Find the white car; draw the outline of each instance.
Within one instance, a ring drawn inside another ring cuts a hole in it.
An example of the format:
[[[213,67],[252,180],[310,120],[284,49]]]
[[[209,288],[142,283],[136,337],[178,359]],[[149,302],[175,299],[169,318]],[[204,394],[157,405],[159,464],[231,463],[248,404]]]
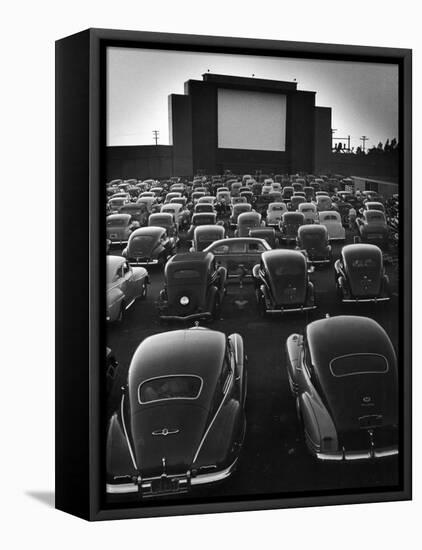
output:
[[[305,224],[310,224],[317,223],[318,221],[318,217],[317,208],[315,204],[314,203],[306,202],[302,202],[298,207],[298,211],[302,213],[304,213],[303,214],[305,218]]]
[[[317,195],[316,197],[316,201],[315,201],[318,212],[324,212],[332,209],[332,202],[330,197],[325,195]]]
[[[329,240],[345,240],[346,235],[345,233],[345,229],[342,224],[341,215],[336,211],[324,211],[319,213],[319,223],[327,228]]]
[[[273,202],[268,205],[266,222],[267,226],[276,226],[278,227],[281,220],[284,212],[287,212],[287,207],[286,203],[282,202]]]

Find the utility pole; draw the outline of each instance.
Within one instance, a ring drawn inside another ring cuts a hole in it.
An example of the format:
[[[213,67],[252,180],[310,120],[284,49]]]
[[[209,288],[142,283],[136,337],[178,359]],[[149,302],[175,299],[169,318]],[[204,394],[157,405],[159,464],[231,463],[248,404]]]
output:
[[[363,153],[365,153],[365,142],[370,139],[366,136],[364,135],[359,139],[363,142],[362,149]]]
[[[153,139],[155,140],[155,144],[157,147],[158,143],[159,136],[159,132],[158,130],[154,130],[152,131],[153,135]]]

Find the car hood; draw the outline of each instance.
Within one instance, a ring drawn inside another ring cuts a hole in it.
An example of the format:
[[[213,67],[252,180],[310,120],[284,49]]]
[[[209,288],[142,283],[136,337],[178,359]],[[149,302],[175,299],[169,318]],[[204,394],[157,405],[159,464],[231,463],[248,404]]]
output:
[[[160,476],[163,472],[163,459],[165,459],[165,472],[169,475],[184,474],[190,469],[196,452],[206,429],[208,414],[205,408],[187,403],[163,403],[145,406],[132,418],[131,431],[136,461],[143,477]],[[168,429],[168,435],[164,434]]]

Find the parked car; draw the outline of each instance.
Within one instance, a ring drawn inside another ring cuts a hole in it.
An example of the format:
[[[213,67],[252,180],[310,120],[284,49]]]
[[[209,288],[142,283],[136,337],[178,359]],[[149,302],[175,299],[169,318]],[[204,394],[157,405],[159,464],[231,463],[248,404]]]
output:
[[[289,201],[291,198],[294,192],[294,190],[293,186],[284,186],[282,192],[282,200],[285,202]]]
[[[315,191],[313,187],[311,186],[306,186],[302,188],[305,194],[306,201],[309,202],[313,200],[315,195]]]
[[[318,213],[319,212],[324,212],[332,210],[333,206],[331,198],[327,195],[317,195],[315,201]]]
[[[282,215],[282,219],[279,226],[281,234],[281,239],[287,244],[291,243],[296,242],[299,227],[305,223],[304,214],[299,212],[286,212]]]
[[[299,227],[297,239],[297,248],[303,251],[306,255],[308,262],[315,265],[330,263],[332,260],[332,250],[329,242],[327,229],[324,225],[314,224],[306,224]]]
[[[157,205],[157,200],[155,196],[141,196],[137,199],[136,203],[139,204],[144,204],[146,207],[148,212],[151,213],[156,205]]]
[[[278,227],[284,213],[287,212],[287,205],[283,202],[273,202],[268,205],[266,220],[266,225],[269,226]]]
[[[164,273],[165,281],[164,288],[160,293],[159,309],[161,320],[173,320],[184,321],[218,319],[220,314],[221,306],[225,292],[225,284],[228,270],[221,266],[217,266],[213,254],[208,252],[190,252],[175,255],[167,262]]]
[[[335,263],[335,267],[336,285],[339,298],[344,302],[348,303],[371,302],[385,302],[390,300],[391,296],[389,280],[384,268],[382,251],[376,245],[368,244],[353,244],[342,247],[341,256]]]
[[[129,214],[133,220],[139,223],[139,226],[145,226],[147,223],[149,214],[147,208],[145,204],[139,203],[129,203],[120,208],[120,214]]]
[[[306,327],[304,335],[292,334],[287,340],[287,371],[291,390],[296,400],[298,414],[308,449],[317,459],[330,461],[365,460],[381,458],[398,454],[398,392],[397,363],[394,349],[388,336],[382,327],[370,318],[355,316],[339,316],[314,321]]]
[[[190,217],[190,213],[182,204],[176,203],[169,203],[163,205],[160,210],[161,213],[171,213],[173,216],[178,227],[185,227],[189,222]]]
[[[147,269],[140,267],[131,267],[124,257],[111,255],[106,255],[106,308],[107,306],[106,320],[110,322],[118,322],[122,321],[125,311],[139,298],[146,298],[149,279]]]
[[[234,237],[220,240],[213,243],[204,250],[207,252],[212,252],[216,258],[217,264],[227,268],[227,276],[230,278],[248,278],[252,277],[252,269],[254,265],[260,261],[261,255],[264,252],[271,249],[268,243],[262,239],[247,237]]]
[[[106,454],[107,476],[106,493],[111,494],[137,493],[143,498],[179,494],[194,490],[196,486],[219,482],[229,477],[234,471],[243,443],[246,427],[245,404],[247,388],[246,361],[242,337],[238,334],[225,335],[202,327],[196,327],[185,330],[171,331],[150,336],[139,345],[130,364],[126,386],[122,388],[121,401],[108,426]]]
[[[263,227],[261,228],[254,228],[249,231],[249,237],[257,238],[265,240],[270,246],[273,250],[279,246],[279,240],[276,236],[276,233],[274,227]]]
[[[377,210],[365,210],[362,215],[363,216],[356,219],[356,222],[362,242],[376,244],[380,246],[384,246],[388,244],[389,232],[388,226],[386,220],[385,214]]]
[[[178,198],[182,196],[182,193],[179,191],[171,191],[166,194],[164,202],[165,204],[170,203],[172,198]]]
[[[328,237],[330,241],[335,240],[345,240],[346,236],[345,228],[343,227],[341,217],[339,212],[331,210],[332,211],[325,211],[319,212],[319,223],[327,228],[328,233]]]
[[[113,197],[109,199],[107,205],[107,209],[110,214],[119,213],[121,208],[125,205],[130,203],[130,200],[125,196],[126,197],[119,196],[117,197],[113,195]]]
[[[238,215],[237,222],[237,228],[235,231],[235,237],[246,237],[249,235],[249,231],[252,229],[258,228],[263,226],[261,215],[258,212],[253,211],[249,212],[245,212]]]
[[[139,227],[139,223],[133,220],[131,214],[122,214],[111,214],[106,217],[106,237],[110,240],[112,244],[118,243],[121,244],[126,243],[133,230]]]
[[[176,242],[174,238],[170,237],[166,228],[153,226],[154,227],[143,227],[135,230],[131,235],[128,241],[127,247],[123,250],[122,254],[129,262],[132,265],[159,264],[164,265],[169,258],[176,252]]]
[[[217,217],[216,213],[196,213],[192,215],[190,228],[187,232],[187,240],[192,240],[195,228],[202,225],[215,225],[217,222]]]
[[[307,224],[311,224],[315,223],[318,219],[317,209],[315,204],[310,202],[302,202],[298,207],[298,212],[302,213],[304,216],[304,223]]]
[[[233,205],[229,221],[231,226],[237,226],[238,220],[239,215],[245,212],[251,212],[252,208],[251,204],[244,202],[240,203],[237,203]]]
[[[194,211],[192,211],[196,214],[201,213],[212,213],[216,214],[216,210],[214,206],[214,205],[207,203],[202,203],[198,202],[194,207]]]
[[[219,240],[224,239],[225,235],[225,231],[224,226],[220,225],[203,225],[195,228],[192,241],[192,246],[190,250],[192,252],[197,252],[202,251],[215,241]]]
[[[305,198],[301,196],[293,195],[290,200],[289,205],[289,210],[294,212],[298,210],[300,204],[304,203],[306,199]]]
[[[148,222],[148,227],[158,227],[165,228],[169,236],[175,239],[176,244],[178,243],[179,239],[178,225],[175,220],[173,214],[169,212],[160,212],[156,213],[150,214]]]
[[[300,251],[286,250],[273,250],[262,253],[260,263],[255,265],[252,271],[255,283],[257,300],[262,313],[269,314],[289,312],[299,312],[308,311],[316,308],[313,283],[309,281],[307,261],[304,255]]]

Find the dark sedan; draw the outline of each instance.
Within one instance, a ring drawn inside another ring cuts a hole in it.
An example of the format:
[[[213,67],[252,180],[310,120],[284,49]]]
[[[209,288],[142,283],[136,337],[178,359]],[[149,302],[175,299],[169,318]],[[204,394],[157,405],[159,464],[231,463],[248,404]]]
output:
[[[312,310],[316,308],[313,282],[309,281],[307,262],[305,257],[300,251],[280,250],[267,251],[262,254],[260,263],[253,268],[253,275],[255,280],[257,300],[262,312],[267,314],[290,312],[302,312]]]
[[[290,386],[296,402],[299,419],[309,451],[318,459],[332,461],[377,459],[398,454],[398,392],[397,363],[394,349],[388,335],[380,325],[370,318],[355,316],[339,316],[319,320],[307,325],[304,335],[292,334],[287,341],[287,369]]]
[[[376,245],[368,244],[353,244],[342,247],[341,256],[335,263],[335,271],[337,292],[339,297],[343,302],[349,303],[372,302],[374,303],[390,301],[391,296],[389,280],[384,268],[382,251]]]
[[[178,330],[150,336],[139,345],[130,364],[126,386],[122,388],[120,405],[111,418],[108,426],[106,463],[107,477],[106,491],[110,494],[137,493],[140,498],[157,497],[188,492],[197,485],[220,482],[230,476],[234,470],[243,444],[246,422],[244,411],[247,381],[242,337],[236,333],[227,337],[221,332],[196,327],[186,330]]]

